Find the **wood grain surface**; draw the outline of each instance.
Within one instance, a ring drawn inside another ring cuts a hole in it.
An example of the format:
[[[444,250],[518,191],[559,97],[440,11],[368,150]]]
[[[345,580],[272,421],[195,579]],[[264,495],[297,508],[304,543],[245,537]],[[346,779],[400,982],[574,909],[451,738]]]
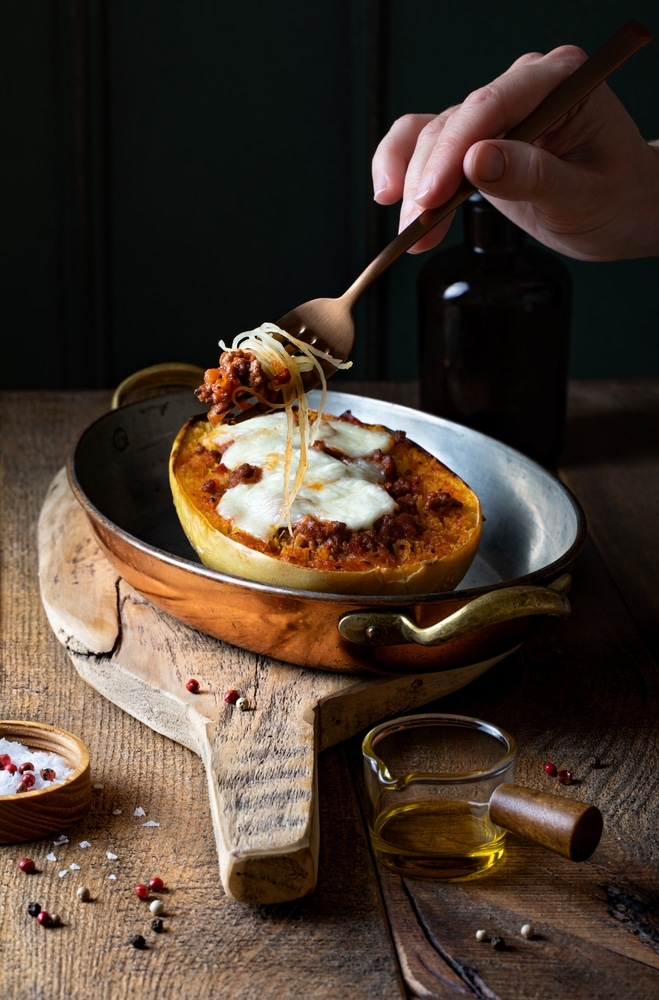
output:
[[[93,796],[87,820],[66,832],[68,842],[38,841],[0,847],[0,984],[8,1000],[144,997],[335,998],[472,997],[520,1000],[630,997],[649,1000],[659,994],[659,672],[656,497],[659,486],[659,384],[655,379],[572,384],[568,440],[561,475],[583,503],[592,534],[575,572],[569,620],[548,622],[516,653],[470,685],[440,700],[441,708],[483,716],[509,729],[520,743],[516,782],[599,805],[606,823],[601,843],[591,859],[578,865],[511,836],[503,861],[482,879],[450,884],[402,878],[373,863],[364,825],[359,734],[327,748],[318,756],[319,861],[317,889],[305,899],[268,906],[239,903],[226,896],[217,877],[217,854],[203,762],[195,753],[135,720],[84,681],[51,627],[41,603],[37,563],[37,522],[48,488],[81,430],[109,407],[109,393],[4,393],[1,397],[1,716],[55,724],[79,735],[91,750]],[[158,874],[166,881],[164,933],[153,933],[148,905],[134,896],[133,885]],[[547,758],[574,771],[575,782],[567,788],[549,784],[542,767]],[[62,927],[44,929],[26,911],[32,899],[62,916]],[[414,386],[363,386],[367,394],[414,403]],[[478,927],[506,941],[502,951],[474,938]],[[16,867],[20,856],[33,856],[38,872],[26,876]],[[132,934],[143,933],[148,948],[136,951],[128,941]],[[75,895],[82,883],[91,889],[92,901],[82,904]],[[518,932],[530,920],[537,934],[527,941]]]
[[[494,659],[440,672],[376,678],[307,669],[244,650],[200,633],[153,606],[113,570],[98,546],[87,517],[71,491],[64,468],[53,478],[40,513],[38,528],[40,594],[51,625],[82,677],[105,697],[153,729],[195,751],[203,760],[208,780],[209,803],[214,826],[222,884],[232,898],[249,903],[278,903],[300,898],[315,888],[318,864],[317,798],[317,758],[319,751],[394,714],[407,713],[474,680],[495,663]],[[234,690],[248,702],[244,711],[224,701],[224,692]],[[185,682],[192,677],[200,684],[198,692],[188,692]]]

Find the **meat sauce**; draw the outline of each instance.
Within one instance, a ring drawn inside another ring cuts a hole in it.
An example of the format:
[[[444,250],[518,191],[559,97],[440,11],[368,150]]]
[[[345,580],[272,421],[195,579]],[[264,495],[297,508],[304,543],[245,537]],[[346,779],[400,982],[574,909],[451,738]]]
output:
[[[282,526],[269,544],[235,530],[233,536],[253,548],[269,553],[285,561],[316,568],[339,568],[359,570],[377,565],[391,566],[416,553],[440,555],[451,549],[462,530],[462,501],[435,481],[434,460],[421,449],[409,443],[404,432],[396,431],[392,453],[373,452],[371,459],[381,470],[383,486],[397,503],[395,513],[382,516],[369,529],[351,530],[341,521],[321,521],[307,515],[294,524],[292,536],[286,526]],[[222,521],[215,509],[224,493],[239,483],[259,481],[261,469],[246,463],[231,471],[222,464],[222,451],[216,448],[210,450],[198,445],[189,459],[193,480],[201,484],[197,489],[197,503],[205,509],[208,519]],[[338,419],[361,423],[349,411]],[[321,441],[312,445],[332,453]]]
[[[272,382],[266,375],[258,359],[252,353],[239,349],[224,352],[219,359],[218,367],[206,370],[203,384],[196,389],[195,393],[200,402],[210,405],[207,417],[212,424],[219,423],[228,411],[235,407],[241,408],[247,405],[248,401],[256,397],[265,409],[280,398],[279,388],[283,382],[285,369],[276,374]]]

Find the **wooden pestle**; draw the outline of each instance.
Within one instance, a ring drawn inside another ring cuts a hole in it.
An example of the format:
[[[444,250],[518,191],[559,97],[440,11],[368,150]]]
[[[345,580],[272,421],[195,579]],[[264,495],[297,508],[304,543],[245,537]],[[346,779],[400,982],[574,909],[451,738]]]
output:
[[[600,810],[592,804],[504,782],[495,789],[489,801],[489,816],[494,823],[573,861],[584,861],[593,853],[599,842],[603,828],[603,819]]]

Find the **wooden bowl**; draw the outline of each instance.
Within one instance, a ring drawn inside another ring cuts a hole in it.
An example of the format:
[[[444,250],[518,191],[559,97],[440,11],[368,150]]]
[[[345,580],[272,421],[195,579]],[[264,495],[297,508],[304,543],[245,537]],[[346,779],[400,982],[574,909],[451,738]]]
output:
[[[88,750],[82,741],[72,733],[44,724],[27,721],[0,721],[0,737],[25,745],[34,751],[44,751],[60,755],[74,771],[62,781],[49,787],[17,794],[0,795],[0,845],[38,839],[48,835],[61,832],[79,821],[88,813],[91,802],[90,760]]]

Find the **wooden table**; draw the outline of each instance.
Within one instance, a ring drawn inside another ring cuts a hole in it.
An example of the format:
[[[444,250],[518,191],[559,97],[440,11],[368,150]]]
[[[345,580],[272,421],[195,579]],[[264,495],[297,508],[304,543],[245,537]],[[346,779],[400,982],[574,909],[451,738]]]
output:
[[[659,993],[659,517],[659,380],[576,382],[571,386],[568,440],[561,475],[583,503],[591,535],[577,566],[568,621],[547,621],[525,646],[474,683],[440,702],[444,709],[483,716],[508,728],[520,742],[517,781],[547,789],[543,765],[548,758],[574,771],[576,782],[563,792],[598,804],[606,819],[602,843],[589,861],[576,865],[510,836],[505,860],[480,881],[449,884],[403,879],[372,863],[361,804],[359,740],[355,738],[321,754],[319,767],[321,838],[319,883],[314,894],[300,901],[268,907],[231,902],[221,891],[202,763],[193,753],[158,735],[101,697],[80,678],[50,628],[42,607],[37,572],[36,523],[48,486],[81,430],[109,408],[109,392],[3,393],[1,402],[2,654],[0,717],[38,719],[76,732],[90,748],[95,788],[91,814],[58,848],[49,841],[0,848],[0,994],[8,1000],[140,997],[333,998],[457,997],[654,999]],[[132,886],[157,874],[167,882],[165,933],[153,935]],[[415,401],[414,385],[351,386],[404,404]],[[26,912],[32,898],[62,915],[63,926],[46,931]],[[478,927],[505,939],[501,952],[474,938]],[[24,854],[35,858],[40,873],[26,877],[15,863]],[[127,944],[132,933],[145,932],[150,947],[140,952]],[[93,902],[79,903],[74,890],[84,882],[92,889]],[[537,936],[527,941],[518,933],[524,922],[533,921]],[[161,825],[146,829],[136,808]]]

